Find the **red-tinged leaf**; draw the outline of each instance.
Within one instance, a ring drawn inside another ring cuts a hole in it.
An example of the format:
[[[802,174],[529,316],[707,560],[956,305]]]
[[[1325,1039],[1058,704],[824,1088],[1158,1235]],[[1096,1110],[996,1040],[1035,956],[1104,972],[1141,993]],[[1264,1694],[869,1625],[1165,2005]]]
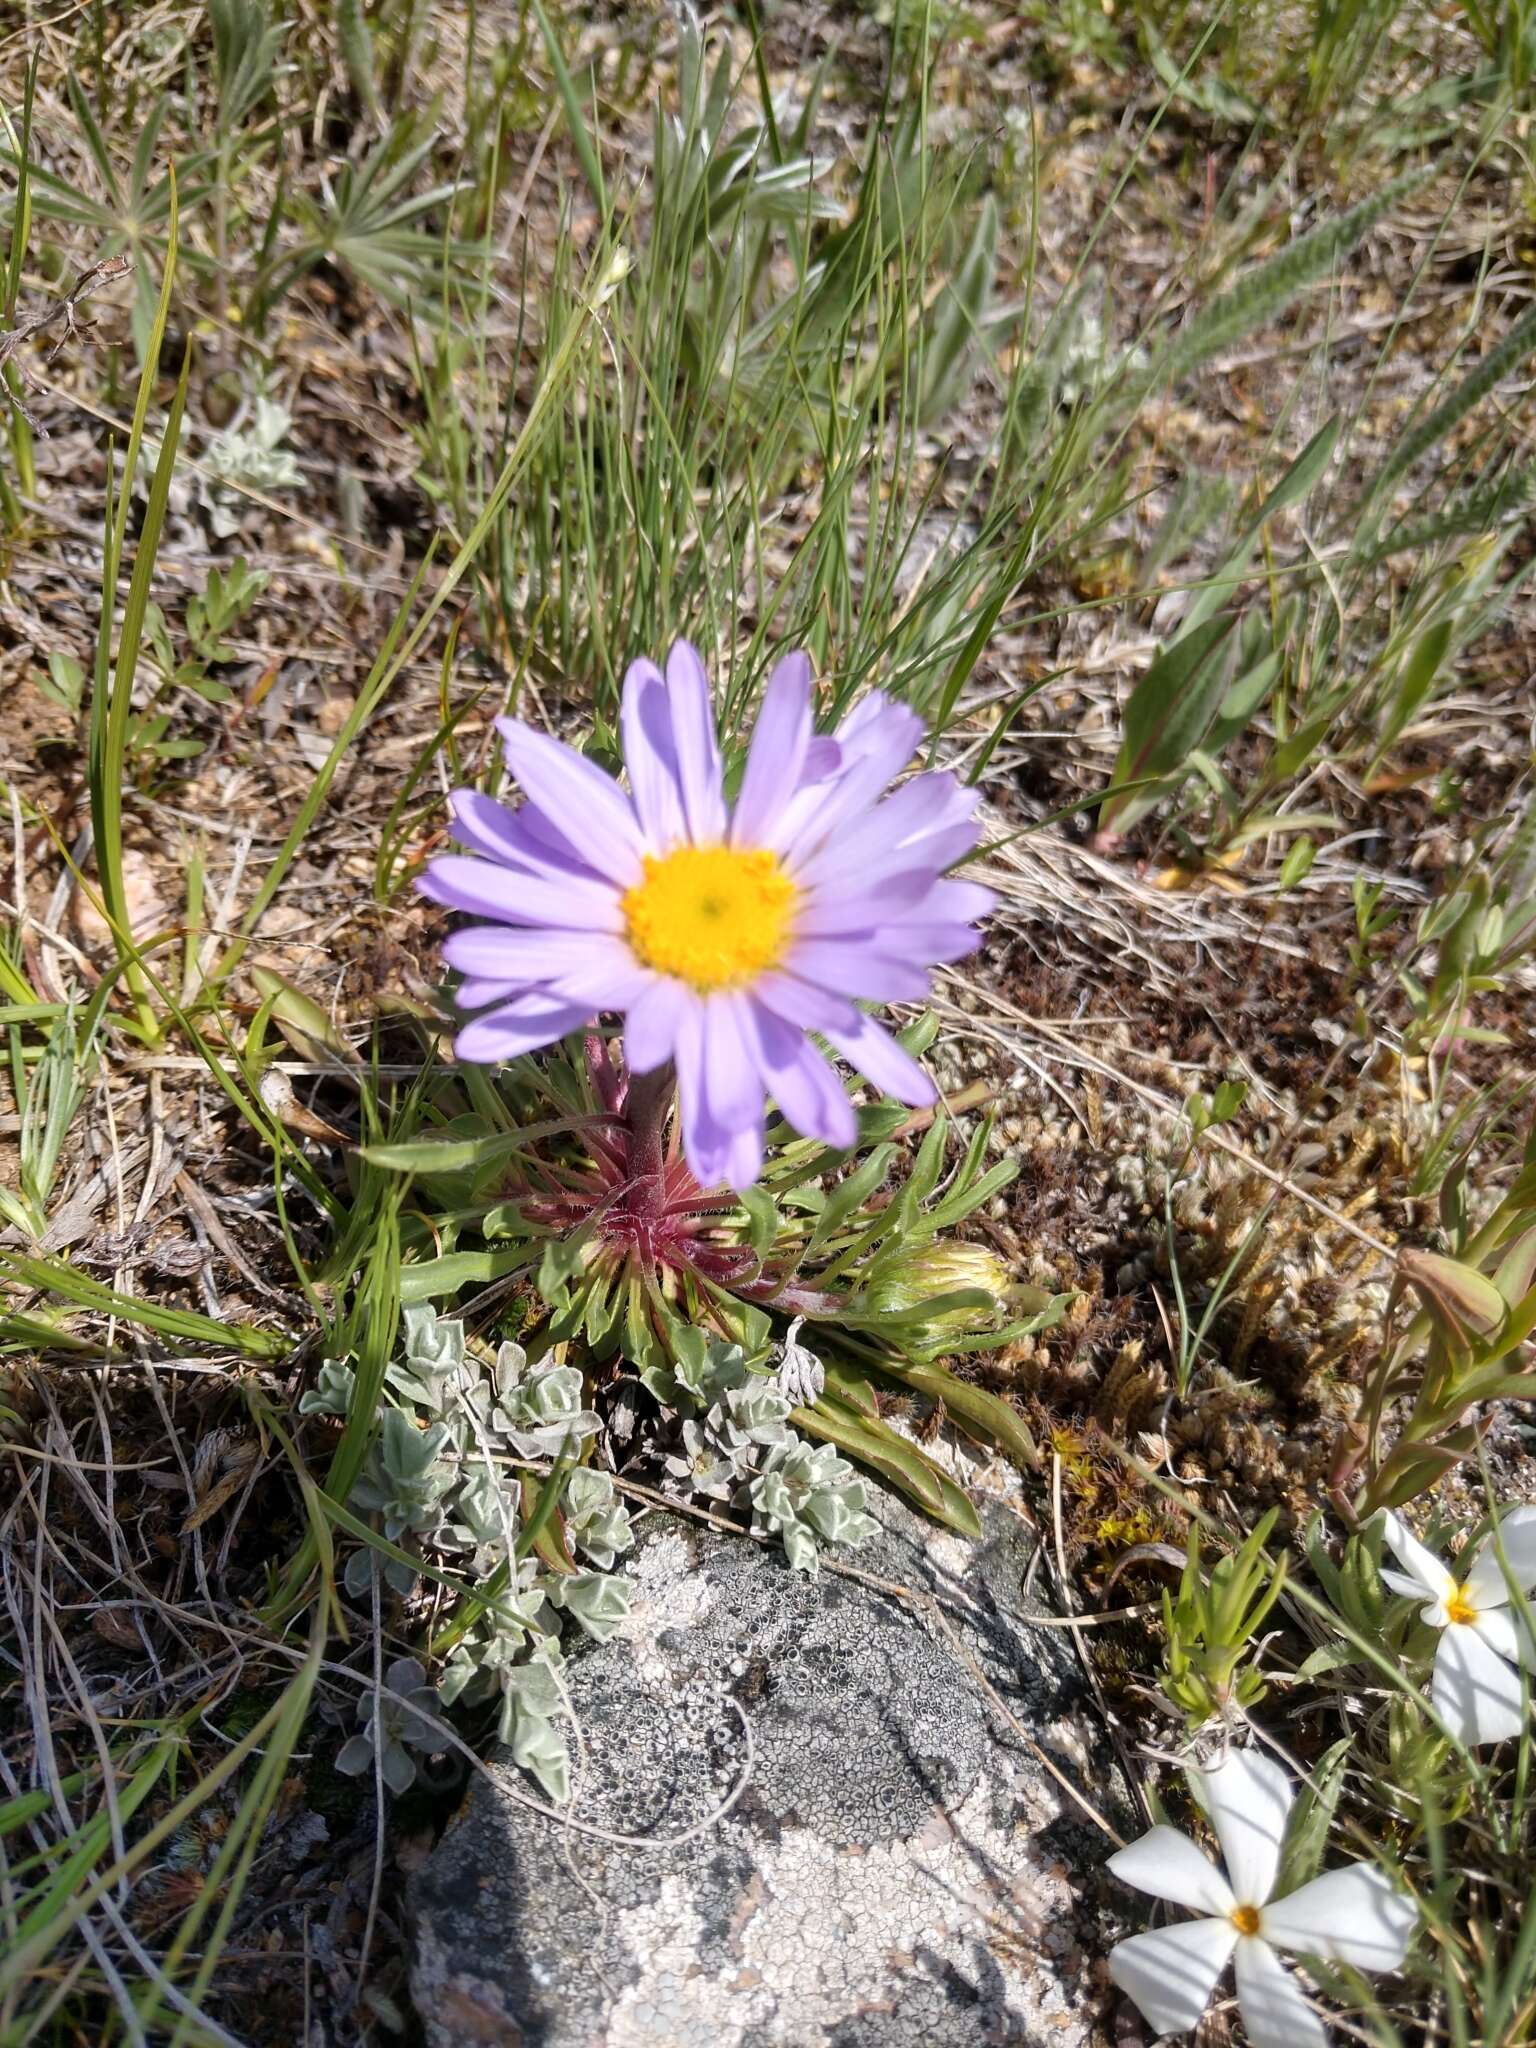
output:
[[[1506,1248],[1494,1276],[1494,1283],[1505,1302],[1512,1309],[1520,1305],[1529,1293],[1536,1278],[1536,1223],[1531,1223]]]
[[[1019,1464],[1033,1469],[1039,1465],[1039,1454],[1031,1433],[1018,1413],[1002,1398],[961,1379],[941,1365],[925,1362],[883,1367],[903,1384],[941,1403],[947,1415],[965,1432],[1000,1447]]]
[[[545,1483],[533,1474],[523,1474],[521,1481],[524,1528],[538,1524],[533,1546],[541,1560],[552,1570],[561,1575],[573,1575],[580,1569],[568,1545],[563,1516],[557,1507],[538,1522],[538,1513]]]
[[[1399,1254],[1398,1270],[1411,1285],[1441,1332],[1461,1349],[1495,1332],[1506,1317],[1508,1304],[1494,1283],[1473,1268],[1443,1255],[1410,1248]]]
[[[1160,652],[1133,690],[1124,711],[1122,743],[1112,776],[1113,787],[1100,808],[1099,832],[1123,832],[1158,801],[1160,780],[1184,769],[1214,719],[1227,690],[1225,648],[1234,624],[1232,617],[1218,617],[1201,622]]]
[[[878,1420],[879,1414],[877,1396],[869,1380],[840,1361],[832,1360],[825,1363],[826,1387],[843,1403],[865,1418]]]

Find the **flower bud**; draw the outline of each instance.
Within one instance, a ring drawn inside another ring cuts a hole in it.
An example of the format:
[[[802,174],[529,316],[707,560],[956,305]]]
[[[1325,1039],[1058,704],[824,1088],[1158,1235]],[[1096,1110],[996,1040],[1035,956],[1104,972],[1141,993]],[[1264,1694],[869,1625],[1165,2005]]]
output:
[[[999,1256],[981,1244],[954,1241],[925,1244],[884,1269],[871,1282],[864,1297],[867,1307],[881,1317],[914,1322],[922,1335],[933,1340],[986,1326],[1003,1312],[1008,1290],[1008,1272]],[[927,1315],[914,1315],[925,1303],[964,1291],[983,1294],[987,1301],[970,1305],[952,1304]]]

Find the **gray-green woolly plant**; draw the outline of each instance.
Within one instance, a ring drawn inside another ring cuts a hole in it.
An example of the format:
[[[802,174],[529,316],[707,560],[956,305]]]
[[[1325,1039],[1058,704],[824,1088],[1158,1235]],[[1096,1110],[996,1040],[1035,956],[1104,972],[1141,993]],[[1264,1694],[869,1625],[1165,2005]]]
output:
[[[814,1386],[822,1368],[815,1355],[789,1335],[775,1377],[752,1372],[740,1345],[708,1344],[700,1331],[681,1332],[676,1367],[647,1369],[641,1379],[665,1406],[678,1411],[673,1444],[663,1459],[665,1489],[677,1496],[700,1495],[750,1512],[754,1530],[779,1536],[792,1568],[815,1573],[821,1548],[836,1544],[854,1548],[876,1532],[878,1525],[865,1511],[867,1488],[852,1466],[828,1445],[811,1445],[788,1422],[796,1400],[784,1387]]]
[[[243,400],[233,421],[209,440],[195,471],[175,476],[169,490],[169,505],[178,518],[191,516],[194,506],[200,509],[214,538],[226,540],[238,532],[251,501],[246,493],[265,495],[305,488],[305,479],[291,450],[283,446],[292,425],[291,413],[283,406],[258,393],[248,404]],[[136,490],[147,499],[162,446],[146,435],[134,481]]]
[[[877,1532],[878,1524],[865,1511],[866,1483],[829,1444],[814,1445],[797,1438],[774,1446],[747,1488],[754,1528],[780,1536],[792,1567],[815,1573],[820,1548],[832,1545],[855,1547]]]
[[[258,394],[254,400],[249,420],[242,414],[210,442],[202,461],[207,481],[200,482],[197,494],[215,538],[227,538],[238,531],[249,502],[241,491],[267,493],[304,488],[304,477],[292,452],[283,446],[292,425],[291,416],[284,406]]]
[[[499,1572],[507,1583],[450,1654],[437,1695],[443,1704],[501,1699],[499,1734],[552,1798],[564,1798],[569,1773],[564,1740],[558,1728],[560,1635],[566,1616],[597,1641],[619,1626],[628,1610],[629,1584],[611,1569],[634,1541],[629,1519],[606,1474],[581,1467],[567,1474],[562,1541],[530,1558],[523,1509],[522,1462],[571,1456],[597,1433],[598,1417],[583,1407],[581,1374],[573,1367],[531,1364],[521,1346],[505,1342],[490,1362],[469,1348],[462,1323],[415,1304],[403,1312],[402,1356],[387,1367],[381,1425],[349,1500],[352,1510],[368,1515],[388,1543],[479,1589]],[[344,1415],[355,1390],[355,1375],[345,1363],[329,1359],[300,1405],[303,1413]],[[343,1581],[354,1598],[367,1596],[379,1553],[365,1545],[349,1557]],[[397,1741],[385,1749],[385,1781],[398,1792],[411,1782],[411,1760]],[[384,1582],[403,1597],[414,1591],[420,1575],[395,1556],[382,1559]],[[362,1769],[362,1737],[352,1738],[346,1769]],[[577,1555],[596,1568],[582,1571]]]
[[[563,1733],[562,1634],[567,1619],[596,1642],[611,1637],[627,1617],[632,1587],[615,1568],[635,1538],[610,1475],[587,1462],[561,1470],[558,1508],[546,1514],[532,1467],[590,1455],[603,1424],[584,1403],[583,1377],[577,1367],[530,1361],[522,1346],[506,1342],[487,1360],[467,1343],[463,1324],[416,1303],[403,1311],[402,1355],[386,1368],[384,1415],[348,1501],[403,1558],[363,1545],[348,1558],[343,1581],[353,1598],[368,1598],[377,1565],[392,1593],[410,1597],[421,1575],[408,1559],[430,1561],[434,1574],[460,1579],[482,1605],[452,1646],[429,1704],[496,1705],[498,1736],[553,1800],[567,1797],[569,1762]],[[821,1363],[791,1337],[776,1373],[752,1367],[743,1348],[682,1330],[674,1364],[645,1371],[642,1382],[661,1407],[662,1484],[677,1498],[700,1496],[750,1515],[754,1529],[779,1536],[794,1568],[814,1572],[822,1546],[858,1544],[874,1531],[862,1480],[829,1446],[812,1446],[790,1426],[794,1388],[815,1386]],[[411,1783],[422,1723],[388,1698],[404,1696],[419,1709],[426,1675],[406,1660],[391,1668],[384,1706],[364,1705],[364,1729],[345,1745],[343,1769],[361,1772],[380,1751],[385,1782],[398,1793]],[[356,1392],[356,1373],[342,1360],[327,1360],[300,1404],[302,1413],[345,1416]]]
[[[336,1768],[349,1775],[361,1775],[373,1769],[376,1755],[384,1783],[397,1794],[410,1788],[417,1770],[409,1751],[431,1752],[442,1744],[429,1716],[436,1716],[439,1696],[427,1683],[425,1670],[415,1658],[394,1661],[383,1674],[380,1690],[361,1701],[356,1714],[362,1728],[344,1743],[336,1758]]]

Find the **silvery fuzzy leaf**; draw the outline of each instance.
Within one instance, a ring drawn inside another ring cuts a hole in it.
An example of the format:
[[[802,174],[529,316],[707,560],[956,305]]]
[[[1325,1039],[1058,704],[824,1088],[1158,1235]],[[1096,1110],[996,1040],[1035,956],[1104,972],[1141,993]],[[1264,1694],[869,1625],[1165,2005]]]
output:
[[[383,1674],[377,1706],[377,1717],[388,1740],[427,1750],[438,1748],[441,1738],[432,1723],[439,1705],[438,1692],[427,1683],[423,1666],[415,1658],[403,1658],[394,1661]],[[359,1711],[374,1715],[373,1702],[369,1699]]]
[[[401,1409],[386,1409],[375,1448],[379,1464],[388,1480],[398,1486],[432,1491],[434,1499],[452,1482],[453,1470],[446,1462],[438,1466],[444,1452],[451,1449],[450,1433],[440,1422],[420,1431]]]
[[[781,1474],[773,1470],[761,1474],[750,1484],[749,1495],[754,1512],[754,1523],[773,1533],[779,1533],[794,1522],[796,1511],[794,1500]]]
[[[402,1308],[403,1348],[406,1359],[412,1366],[442,1372],[463,1364],[466,1356],[464,1323],[457,1319],[439,1318],[430,1304],[412,1304]]]
[[[428,1368],[418,1368],[397,1361],[390,1364],[385,1373],[386,1384],[391,1393],[402,1402],[425,1410],[434,1418],[447,1419],[473,1383],[468,1367],[449,1368],[440,1373]]]
[[[776,1386],[763,1378],[755,1378],[752,1384],[729,1390],[710,1410],[708,1422],[718,1441],[734,1446],[741,1443],[769,1446],[784,1444],[789,1434],[787,1426],[790,1404]]]
[[[441,1532],[442,1540],[459,1550],[494,1551],[506,1555],[514,1544],[519,1522],[518,1496],[514,1488],[499,1485],[495,1473],[483,1465],[461,1484],[452,1501],[452,1519]]]
[[[617,1499],[611,1478],[589,1467],[577,1467],[569,1474],[563,1505],[567,1535],[600,1570],[610,1569],[619,1554],[631,1548],[635,1539],[628,1511]]]
[[[327,1414],[344,1418],[347,1414],[356,1380],[355,1371],[342,1360],[326,1359],[322,1363],[315,1385],[300,1396],[299,1409],[300,1415]]]
[[[831,1444],[813,1444],[792,1435],[785,1443],[774,1448],[764,1462],[764,1469],[779,1473],[795,1497],[802,1498],[819,1489],[852,1483],[862,1485],[850,1463],[841,1458]]]
[[[348,1555],[343,1572],[343,1585],[350,1598],[361,1601],[368,1596],[372,1584],[373,1561],[376,1554],[370,1547],[365,1545]]]
[[[745,1354],[739,1345],[697,1343],[681,1352],[672,1365],[647,1367],[639,1374],[643,1385],[666,1407],[675,1409],[685,1416],[698,1417],[748,1380],[748,1369]]]
[[[548,1720],[525,1710],[510,1697],[504,1701],[499,1731],[515,1762],[530,1773],[549,1799],[558,1806],[569,1798],[569,1758],[565,1742],[556,1727]]]
[[[554,1459],[574,1449],[597,1431],[599,1424],[596,1416],[579,1412],[572,1418],[530,1428],[509,1427],[507,1431],[508,1440],[515,1451],[524,1458]]]
[[[335,1758],[335,1767],[345,1775],[361,1775],[373,1768],[374,1744],[366,1733],[356,1733],[342,1745]]]
[[[531,1374],[522,1381],[507,1404],[527,1421],[540,1424],[572,1420],[582,1414],[584,1386],[581,1371],[573,1366],[557,1366]]]
[[[563,1609],[574,1617],[587,1634],[597,1641],[604,1641],[622,1625],[629,1614],[633,1588],[628,1580],[604,1573],[590,1573],[557,1579],[551,1587],[551,1595]]]
[[[700,1423],[689,1420],[682,1425],[678,1447],[663,1459],[664,1488],[676,1497],[686,1498],[693,1493],[725,1501],[730,1497],[744,1468]],[[748,1447],[743,1447],[742,1458],[749,1456]]]
[[[552,1641],[541,1646],[523,1663],[506,1676],[505,1684],[517,1701],[521,1710],[543,1718],[551,1718],[562,1712],[564,1704],[562,1686],[557,1674],[564,1661],[557,1644]]]
[[[525,1348],[513,1341],[503,1341],[499,1346],[491,1371],[491,1381],[498,1397],[505,1398],[521,1383],[527,1371],[527,1358]]]
[[[878,1525],[860,1509],[862,1494],[850,1499],[851,1489],[828,1489],[813,1494],[800,1510],[800,1519],[828,1544],[842,1544],[850,1547],[866,1539]]]
[[[424,1534],[434,1530],[442,1518],[442,1501],[455,1481],[456,1467],[451,1459],[440,1455],[450,1439],[440,1424],[422,1433],[401,1410],[387,1409],[380,1435],[370,1448],[363,1470],[353,1487],[349,1505],[383,1516],[386,1535],[394,1542],[404,1533]]]
[[[754,1528],[781,1536],[790,1563],[797,1569],[813,1570],[817,1540],[855,1545],[873,1536],[878,1526],[864,1511],[866,1495],[863,1481],[831,1445],[814,1445],[795,1439],[770,1451],[761,1471],[748,1488]]]
[[[503,1447],[501,1431],[494,1419],[495,1395],[485,1379],[472,1377],[472,1368],[466,1365],[465,1372],[468,1383],[459,1389],[451,1412],[445,1419],[455,1451],[463,1458],[485,1458]]]
[[[679,1359],[677,1370],[678,1383],[700,1407],[711,1407],[733,1391],[744,1386],[749,1376],[745,1353],[740,1345],[715,1343],[708,1346],[700,1360]]]
[[[438,1690],[441,1702],[449,1707],[462,1697],[469,1704],[484,1697],[494,1682],[476,1661],[468,1645],[462,1641],[452,1652],[440,1676]]]
[[[404,1698],[407,1694],[427,1687],[427,1674],[421,1663],[415,1657],[403,1657],[392,1661],[382,1674],[382,1685],[384,1690],[393,1695]]]
[[[524,1561],[518,1586],[499,1594],[492,1609],[479,1620],[472,1643],[476,1657],[489,1667],[504,1668],[521,1657],[531,1639],[549,1634],[552,1624],[548,1617],[548,1602],[544,1587],[534,1567]]]
[[[798,1333],[805,1318],[797,1316],[791,1324],[782,1347],[776,1378],[777,1388],[791,1407],[812,1405],[824,1391],[826,1375],[823,1363],[815,1353],[798,1341]]]
[[[381,1774],[388,1789],[398,1796],[409,1790],[417,1775],[416,1765],[406,1750],[397,1744],[389,1744],[383,1750],[381,1760]]]
[[[492,1419],[504,1430],[513,1446],[524,1456],[557,1456],[569,1445],[579,1444],[600,1428],[598,1416],[582,1407],[584,1387],[581,1373],[576,1367],[558,1366],[534,1371],[509,1385]]]
[[[429,1305],[411,1305],[402,1310],[404,1360],[391,1363],[386,1372],[386,1383],[399,1394],[436,1414],[444,1414],[475,1385],[478,1376],[466,1359],[464,1325],[456,1319],[439,1319]]]
[[[343,1574],[343,1584],[349,1596],[360,1603],[371,1599],[373,1568],[377,1562],[385,1586],[402,1599],[414,1594],[421,1576],[412,1568],[391,1557],[386,1557],[370,1546],[364,1545],[348,1555]]]

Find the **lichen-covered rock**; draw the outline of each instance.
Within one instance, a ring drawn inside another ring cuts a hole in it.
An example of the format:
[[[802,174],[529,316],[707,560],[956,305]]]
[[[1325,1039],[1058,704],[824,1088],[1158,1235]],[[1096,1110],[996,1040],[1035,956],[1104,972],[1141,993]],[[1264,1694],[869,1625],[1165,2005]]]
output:
[[[1106,1845],[990,1702],[962,1657],[905,1602],[825,1571],[815,1580],[790,1572],[781,1554],[667,1516],[652,1518],[629,1565],[636,1597],[623,1633],[568,1665],[570,1696],[586,1749],[575,1778],[577,1820],[640,1841],[622,1846],[547,1820],[477,1778],[464,1809],[411,1887],[415,1999],[432,2048],[980,2048],[1003,2043],[1073,2048],[1090,2040],[1093,2001],[1073,1921],[1080,1899],[1071,1872],[1096,1872]],[[1062,1635],[1022,1623],[1029,1531],[1003,1504],[989,1510],[985,1543],[965,1544],[881,1499],[882,1534],[857,1554],[860,1568],[939,1596],[961,1639],[1019,1722],[1094,1799],[1119,1804],[1112,1771]],[[704,1828],[749,1766],[743,1714],[752,1729],[749,1781],[724,1818]],[[509,1765],[495,1765],[504,1786],[527,1785]]]

